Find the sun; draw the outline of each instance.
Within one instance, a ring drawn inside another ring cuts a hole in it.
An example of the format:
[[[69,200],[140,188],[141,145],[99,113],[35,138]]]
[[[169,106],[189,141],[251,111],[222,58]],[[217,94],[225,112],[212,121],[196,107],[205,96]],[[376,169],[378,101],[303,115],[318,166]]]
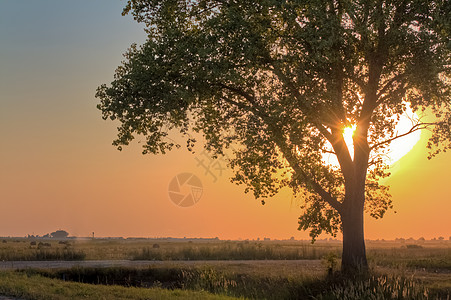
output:
[[[390,144],[388,153],[387,154],[385,160],[387,164],[392,165],[399,160],[409,152],[410,152],[420,139],[421,134],[420,130],[411,133],[405,136],[395,140]],[[413,125],[412,121],[418,119],[416,113],[411,110],[410,107],[407,107],[406,111],[400,118],[398,123],[395,128],[396,135],[400,135],[406,133],[411,129]],[[343,132],[343,136],[350,152],[352,158],[353,154],[353,135],[357,125],[352,125],[352,126],[344,128]]]
[[[348,149],[353,150],[353,136],[356,129],[356,125],[354,125],[344,128],[343,132],[343,136],[348,147]],[[353,155],[353,151],[349,151],[351,152],[351,155]]]

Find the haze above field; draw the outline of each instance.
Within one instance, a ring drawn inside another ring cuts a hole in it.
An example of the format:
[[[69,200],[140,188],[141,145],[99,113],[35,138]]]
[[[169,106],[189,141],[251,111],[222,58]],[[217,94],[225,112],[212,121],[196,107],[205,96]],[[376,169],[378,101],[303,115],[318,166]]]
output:
[[[122,17],[121,12],[126,1],[28,1],[0,0],[0,165],[0,236],[22,236],[33,233],[40,234],[62,228],[76,236],[88,236],[95,231],[96,236],[191,237],[218,237],[222,239],[255,238],[259,237],[308,239],[308,233],[297,231],[297,218],[300,213],[300,201],[286,191],[271,199],[263,206],[250,195],[243,193],[245,187],[232,185],[224,161],[214,161],[199,149],[194,155],[183,149],[164,156],[143,156],[137,143],[121,152],[110,145],[116,134],[116,123],[102,121],[94,95],[97,86],[111,81],[115,69],[122,59],[122,55],[132,42],[141,43],[146,38],[141,26],[135,23],[130,16]],[[448,152],[431,161],[426,160],[427,133],[423,133],[418,144],[392,167],[393,176],[389,179],[395,207],[384,219],[377,221],[366,218],[366,239],[406,237],[427,238],[450,235],[451,188],[448,171],[451,166],[451,156]],[[182,208],[174,204],[168,196],[168,185],[175,176],[184,172],[195,174],[202,181],[202,196],[195,206]],[[211,163],[210,170],[202,167]]]

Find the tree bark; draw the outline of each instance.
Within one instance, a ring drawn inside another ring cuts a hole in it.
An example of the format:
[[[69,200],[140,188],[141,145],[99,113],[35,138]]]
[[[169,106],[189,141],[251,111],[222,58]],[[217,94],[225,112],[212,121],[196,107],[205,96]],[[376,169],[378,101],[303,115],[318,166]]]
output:
[[[367,264],[364,234],[364,218],[363,203],[364,199],[353,199],[358,201],[354,201],[354,205],[344,212],[342,216],[343,236],[342,268],[343,273],[347,273],[366,272],[368,268],[368,262]]]
[[[364,211],[365,197],[366,179],[370,150],[367,139],[369,126],[373,108],[371,103],[375,103],[375,97],[368,96],[365,101],[362,111],[362,115],[353,137],[354,151],[353,173],[345,183],[345,198],[343,202],[343,209],[340,214],[342,223],[343,239],[342,268],[342,272],[354,274],[358,272],[365,272],[369,269],[366,257],[366,253],[364,235]]]

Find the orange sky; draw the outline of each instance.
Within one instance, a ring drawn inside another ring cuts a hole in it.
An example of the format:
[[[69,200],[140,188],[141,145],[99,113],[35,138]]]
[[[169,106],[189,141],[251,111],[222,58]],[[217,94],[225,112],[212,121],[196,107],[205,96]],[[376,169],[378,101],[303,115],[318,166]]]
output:
[[[193,237],[219,237],[225,239],[268,237],[273,238],[308,238],[308,233],[297,231],[297,219],[300,213],[299,201],[292,198],[286,190],[263,206],[250,195],[243,193],[244,187],[231,184],[225,171],[216,181],[197,165],[196,156],[184,150],[175,151],[165,156],[143,156],[139,145],[135,144],[120,153],[110,144],[116,134],[116,123],[103,121],[96,107],[95,90],[98,85],[111,81],[114,69],[122,59],[121,55],[132,42],[141,42],[144,36],[140,28],[128,17],[120,17],[123,1],[103,1],[59,4],[57,0],[34,3],[30,1],[3,1],[0,11],[0,185],[0,236],[23,236],[27,234],[44,234],[61,228],[73,235],[86,236],[94,231],[96,236]],[[451,166],[451,155],[447,153],[430,161],[426,159],[424,134],[415,148],[393,166],[393,174],[389,181],[397,214],[390,212],[381,220],[366,219],[366,237],[392,239],[398,237],[430,238],[451,235],[451,186],[448,171]],[[168,185],[172,178],[183,171],[198,175],[204,187],[202,198],[194,207],[182,208],[172,203],[168,195]],[[23,16],[20,20],[14,17],[19,11]]]

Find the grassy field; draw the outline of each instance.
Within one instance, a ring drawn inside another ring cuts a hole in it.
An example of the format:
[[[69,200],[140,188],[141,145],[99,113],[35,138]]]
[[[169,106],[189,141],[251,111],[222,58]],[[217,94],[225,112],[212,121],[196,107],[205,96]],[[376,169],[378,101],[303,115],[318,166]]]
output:
[[[58,299],[103,299],[107,300],[114,299],[219,299],[233,299],[224,295],[216,295],[203,291],[181,290],[182,289],[170,290],[158,287],[148,288],[143,288],[127,287],[116,285],[97,285],[74,282],[70,282],[44,277],[37,274],[31,275],[23,272],[5,271],[0,271],[0,294],[9,296],[18,297],[22,299],[41,299],[45,300]]]
[[[332,243],[320,242],[313,245],[308,241],[202,241],[172,241],[164,239],[157,240],[135,239],[128,239],[124,240],[118,239],[74,240],[61,241],[47,240],[19,239],[3,239],[0,243],[0,260],[10,261],[15,260],[66,260],[70,259],[103,260],[121,260],[125,259],[138,260],[231,260],[294,259],[319,259],[331,252],[340,253],[341,244],[337,242]]]
[[[62,242],[48,240],[34,243],[28,239],[9,239],[0,243],[0,256],[2,260],[73,259],[78,254],[78,259],[93,260],[105,259],[112,260],[119,259],[162,260],[167,262],[143,268],[73,268],[69,269],[2,271],[0,278],[0,293],[29,299],[165,299],[182,298],[199,299],[219,297],[233,297],[255,299],[343,299],[351,295],[349,299],[449,299],[451,292],[451,241],[367,241],[367,250],[371,271],[370,276],[349,280],[329,271],[339,269],[341,244],[335,241],[319,241],[313,245],[306,241],[224,241],[214,240],[206,241],[164,240],[113,240],[103,239]],[[183,260],[202,260],[187,265]],[[223,264],[214,260],[227,260]],[[239,260],[254,260],[245,263]]]
[[[252,299],[448,299],[450,294],[442,287],[433,291],[417,278],[411,276],[391,274],[385,275],[373,271],[371,276],[352,278],[342,278],[338,275],[329,276],[322,274],[287,275],[268,268],[264,274],[243,272],[236,273],[229,270],[223,270],[206,266],[189,268],[168,268],[161,266],[157,268],[136,269],[120,268],[83,268],[52,270],[36,270],[6,271],[0,272],[0,294],[20,297],[24,299],[172,299],[176,298],[197,299],[227,299],[231,298]]]
[[[156,260],[166,261],[189,260],[297,260],[304,259],[315,260],[334,257],[338,260],[341,254],[341,243],[337,241],[319,241],[312,245],[309,241],[223,241],[217,240],[201,241],[157,239],[153,240],[139,239],[106,239],[84,240],[68,240],[64,241],[2,238],[0,242],[0,261],[55,260]],[[451,241],[396,242],[392,241],[367,241],[367,250],[369,262],[375,266],[395,268],[409,268],[433,270],[451,270]]]

